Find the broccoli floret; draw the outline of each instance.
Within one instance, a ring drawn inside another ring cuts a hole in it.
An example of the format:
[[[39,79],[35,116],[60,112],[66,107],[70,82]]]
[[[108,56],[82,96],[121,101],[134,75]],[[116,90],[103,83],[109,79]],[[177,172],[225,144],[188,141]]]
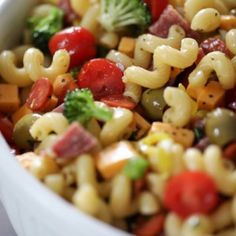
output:
[[[101,13],[99,19],[99,20],[101,24],[107,31],[114,32],[126,31],[129,30],[130,26],[135,26],[141,30],[145,30],[146,27],[148,27],[151,21],[151,15],[146,5],[147,4],[144,4],[142,0],[101,0]]]
[[[57,32],[61,30],[63,26],[63,11],[56,7],[52,7],[52,8],[49,13],[46,17],[39,16],[35,16],[28,18],[27,25],[31,32],[31,37],[33,44],[44,52],[48,52],[48,42],[53,35]]]
[[[93,117],[99,120],[103,121],[107,121],[111,119],[112,117],[112,112],[109,110],[105,108],[98,107],[95,105],[91,91],[87,89],[75,89],[75,90],[68,92],[65,98],[64,103],[64,111],[63,113],[70,123],[74,121],[79,121],[82,125],[86,125],[88,121],[90,121]]]

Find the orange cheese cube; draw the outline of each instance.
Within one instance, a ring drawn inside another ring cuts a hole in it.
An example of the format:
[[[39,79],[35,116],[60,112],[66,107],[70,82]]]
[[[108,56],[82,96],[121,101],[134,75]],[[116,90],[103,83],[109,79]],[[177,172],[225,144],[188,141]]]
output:
[[[123,53],[131,57],[133,57],[135,46],[136,42],[134,38],[128,37],[122,37],[119,44],[118,49],[118,51]]]
[[[204,87],[194,87],[189,84],[187,87],[186,91],[190,97],[196,100],[200,92],[203,88]]]
[[[220,83],[216,81],[210,81],[200,92],[197,98],[197,100],[198,108],[207,110],[211,110],[222,104],[224,100],[225,91],[222,87]]]
[[[19,107],[20,102],[19,95],[18,87],[16,85],[8,84],[0,84],[0,112],[12,112],[16,111]]]
[[[26,105],[25,103],[23,106],[22,106],[17,110],[16,111],[16,112],[12,114],[11,118],[14,124],[16,124],[18,120],[19,120],[24,116],[30,113],[32,113],[32,109],[31,111]]]
[[[96,159],[96,165],[98,169],[102,176],[106,179],[110,179],[123,169],[127,161],[131,158],[138,155],[136,151],[129,142],[125,141],[121,141],[121,142],[116,143],[106,148],[97,154]]]
[[[154,122],[151,127],[150,132],[150,133],[159,132],[164,132],[168,134],[175,142],[179,143],[185,147],[185,148],[190,147],[191,147],[194,141],[194,132],[188,129],[175,127],[174,125],[166,123],[158,122]]]

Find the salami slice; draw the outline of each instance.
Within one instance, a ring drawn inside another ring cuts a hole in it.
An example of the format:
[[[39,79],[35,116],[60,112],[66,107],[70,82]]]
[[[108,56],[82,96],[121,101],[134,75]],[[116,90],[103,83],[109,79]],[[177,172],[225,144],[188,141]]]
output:
[[[165,38],[168,36],[169,28],[173,25],[178,25],[184,29],[186,33],[187,36],[192,38],[197,39],[199,38],[199,34],[196,32],[192,30],[191,31],[190,25],[181,15],[177,10],[172,7],[174,6],[168,5],[161,15],[158,20],[149,27],[149,32],[155,35],[160,37]]]

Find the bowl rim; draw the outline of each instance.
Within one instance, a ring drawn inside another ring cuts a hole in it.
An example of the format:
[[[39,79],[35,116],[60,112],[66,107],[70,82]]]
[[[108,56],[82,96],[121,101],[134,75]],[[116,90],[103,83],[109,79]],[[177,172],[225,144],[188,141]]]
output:
[[[124,236],[129,234],[97,219],[84,213],[58,195],[49,189],[32,175],[24,169],[16,159],[14,155],[10,152],[10,148],[0,132],[0,167],[1,175],[5,176],[5,180],[6,180],[13,184],[17,184],[20,189],[28,196],[33,199],[35,204],[37,204],[47,210],[51,212],[51,215],[55,216],[58,222],[64,222],[64,224],[72,228],[76,232],[76,231],[81,232],[77,229],[82,227],[80,225],[89,225],[92,230],[96,232],[99,232],[103,235]],[[26,8],[33,5],[38,0],[28,0],[27,4],[24,0],[17,0],[17,2],[14,0],[0,0],[0,9],[1,19],[3,16],[1,27],[4,27],[5,24],[11,22],[11,14],[8,14],[7,8],[8,9],[17,3]],[[22,13],[22,21],[26,13],[26,9],[18,13]],[[8,211],[5,205],[4,199],[2,199],[3,207]],[[8,42],[6,42],[6,48],[10,48]],[[29,186],[34,186],[33,191]],[[5,33],[9,33],[9,29],[7,29]],[[13,226],[14,228],[14,222],[11,222]],[[1,191],[0,193],[0,200],[1,198]],[[0,52],[1,50],[1,45],[0,46]],[[2,40],[0,36],[0,41]],[[41,194],[34,194],[39,193]]]
[[[30,198],[34,198],[34,201],[49,211],[54,215],[62,222],[76,229],[75,225],[80,228],[82,224],[90,225],[93,224],[94,230],[106,233],[107,235],[120,236],[131,235],[127,233],[112,226],[84,213],[55,193],[50,190],[39,181],[22,167],[13,154],[11,154],[10,149],[1,134],[0,135],[1,159],[1,165],[5,166],[5,168],[0,168],[3,173],[1,174],[7,176],[6,180],[7,179],[11,179],[11,182],[16,183]],[[28,186],[34,186],[33,192]],[[10,174],[14,172],[14,175]],[[34,194],[39,193],[41,194]]]

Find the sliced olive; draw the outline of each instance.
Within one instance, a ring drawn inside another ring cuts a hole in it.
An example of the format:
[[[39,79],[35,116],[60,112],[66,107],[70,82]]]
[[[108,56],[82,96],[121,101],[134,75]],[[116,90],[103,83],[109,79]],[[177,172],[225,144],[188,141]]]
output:
[[[163,115],[163,112],[166,105],[166,103],[163,96],[164,90],[165,89],[147,89],[142,95],[141,102],[142,106],[146,113],[147,117],[151,119],[152,120],[161,120]]]
[[[31,148],[34,141],[34,140],[29,131],[29,130],[32,125],[41,115],[34,113],[30,113],[32,114],[28,114],[22,117],[16,124],[13,131],[13,138],[15,142],[18,147],[23,149],[27,149]]]
[[[235,113],[227,109],[222,108],[218,108],[213,111],[207,114],[206,121],[205,130],[206,134],[209,138],[211,142],[221,146],[223,146],[230,142],[234,140],[236,140],[236,118]]]

